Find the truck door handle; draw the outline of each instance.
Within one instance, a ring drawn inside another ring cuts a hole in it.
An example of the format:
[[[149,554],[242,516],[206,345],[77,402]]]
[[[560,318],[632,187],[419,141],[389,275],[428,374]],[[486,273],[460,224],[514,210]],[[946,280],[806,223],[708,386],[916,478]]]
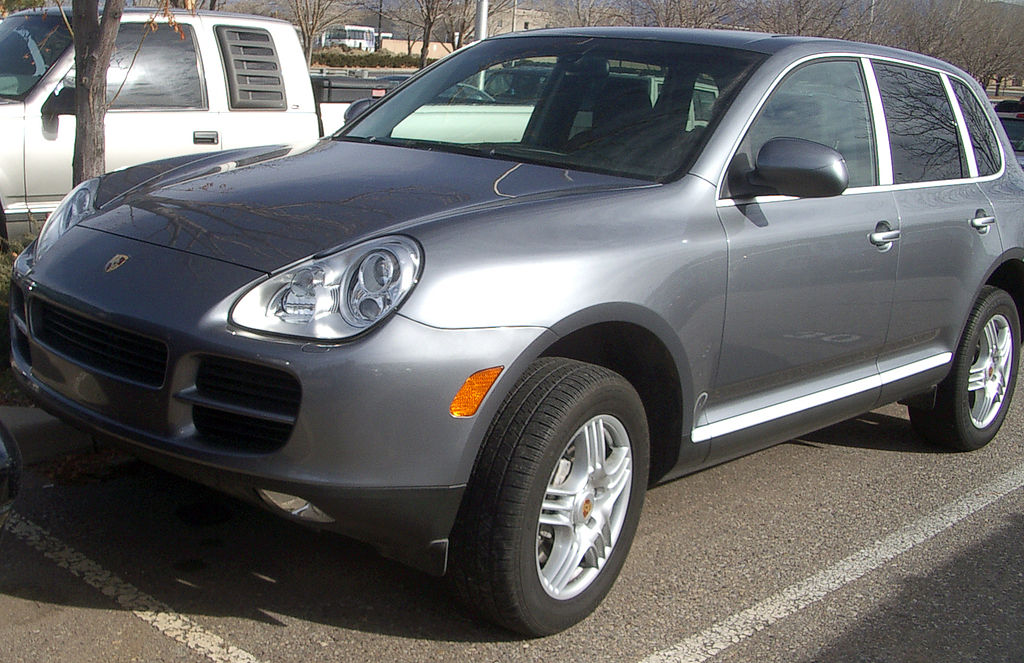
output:
[[[985,215],[984,211],[979,210],[978,215],[974,218],[970,220],[970,225],[982,235],[988,233],[989,227],[996,222],[996,217]]]
[[[194,144],[201,145],[201,144],[216,145],[219,143],[219,135],[217,131],[193,131],[193,140]]]
[[[892,248],[893,243],[900,239],[901,233],[900,229],[892,229],[890,225],[885,221],[881,221],[876,226],[874,231],[868,235],[869,241],[878,248],[881,252],[885,252]]]

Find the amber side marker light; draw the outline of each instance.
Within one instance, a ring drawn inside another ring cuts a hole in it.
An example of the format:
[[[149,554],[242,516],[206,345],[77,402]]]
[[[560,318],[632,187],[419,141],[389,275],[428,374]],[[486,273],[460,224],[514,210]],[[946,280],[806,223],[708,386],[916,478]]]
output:
[[[479,371],[468,377],[451,402],[450,409],[451,415],[457,417],[470,417],[475,415],[481,403],[500,374],[504,367],[498,366]]]

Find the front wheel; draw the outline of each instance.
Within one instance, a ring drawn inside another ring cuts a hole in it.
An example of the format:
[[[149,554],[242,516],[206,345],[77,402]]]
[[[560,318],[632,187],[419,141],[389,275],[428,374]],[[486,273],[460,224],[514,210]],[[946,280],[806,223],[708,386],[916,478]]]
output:
[[[649,458],[646,416],[638,394],[624,378],[604,368],[567,359],[553,358],[534,361],[506,399],[492,423],[469,484],[452,537],[452,577],[458,595],[473,610],[503,626],[535,637],[561,631],[589,615],[606,595],[620,571],[636,530],[646,488]]]
[[[1006,415],[1015,387],[1020,348],[1020,324],[1014,300],[1003,290],[986,285],[976,302],[962,336],[950,375],[938,386],[935,409],[927,410],[910,407],[909,413],[913,427],[930,442],[944,447],[965,451],[978,449],[987,444],[997,433]]]

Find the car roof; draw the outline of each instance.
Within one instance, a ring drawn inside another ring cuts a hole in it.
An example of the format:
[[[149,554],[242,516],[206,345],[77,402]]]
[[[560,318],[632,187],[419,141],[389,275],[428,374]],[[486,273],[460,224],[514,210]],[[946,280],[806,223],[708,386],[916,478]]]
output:
[[[894,58],[948,71],[962,72],[947,62],[909,51],[871,44],[829,38],[778,34],[737,30],[641,27],[590,27],[586,28],[552,28],[497,35],[491,39],[500,39],[533,36],[609,38],[664,41],[733,48],[772,55],[789,50],[798,51],[801,55],[836,52]]]

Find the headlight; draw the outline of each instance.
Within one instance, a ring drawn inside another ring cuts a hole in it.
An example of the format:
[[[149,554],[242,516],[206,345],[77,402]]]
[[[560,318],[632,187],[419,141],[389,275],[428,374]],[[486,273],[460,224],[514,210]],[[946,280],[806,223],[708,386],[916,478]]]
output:
[[[49,250],[64,233],[94,211],[95,194],[98,187],[99,179],[94,178],[83,182],[69,192],[45,222],[36,242],[35,257],[38,260],[42,254]]]
[[[329,256],[315,258],[275,275],[253,287],[237,300],[230,313],[230,320],[238,326],[260,332],[322,340],[339,340],[358,334],[380,321],[398,307],[418,280],[422,259],[418,244],[407,237],[393,236],[370,241]]]

